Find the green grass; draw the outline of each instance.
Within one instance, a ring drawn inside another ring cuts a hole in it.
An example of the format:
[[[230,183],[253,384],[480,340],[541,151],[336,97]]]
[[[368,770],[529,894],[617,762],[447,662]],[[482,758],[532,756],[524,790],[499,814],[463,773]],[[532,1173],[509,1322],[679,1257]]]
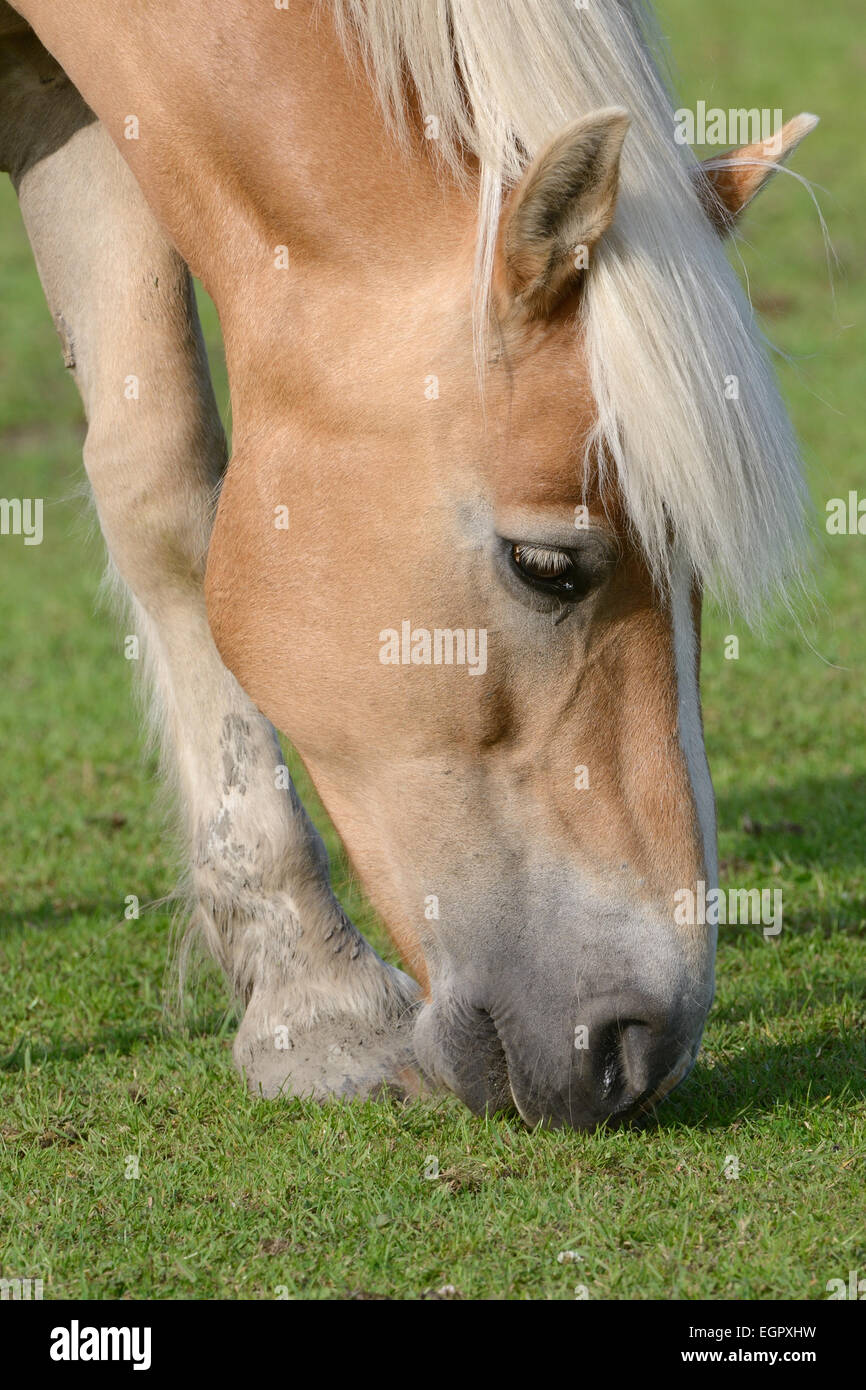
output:
[[[717,995],[697,1069],[646,1131],[587,1136],[528,1131],[511,1121],[474,1119],[453,1099],[318,1108],[304,1103],[255,1104],[230,1066],[231,1017],[216,979],[201,981],[186,1031],[163,1027],[162,989],[171,919],[159,905],[126,922],[124,897],[159,903],[174,886],[174,856],[154,801],[155,767],[143,761],[120,632],[96,601],[102,552],[81,496],[81,408],[62,363],[8,185],[0,189],[0,387],[1,495],[46,498],[46,542],[38,548],[0,539],[2,950],[0,973],[0,1274],[43,1277],[47,1297],[415,1297],[450,1283],[466,1298],[573,1298],[579,1284],[594,1298],[824,1298],[826,1281],[866,1267],[864,1155],[866,920],[866,743],[863,714],[865,537],[819,538],[819,608],[808,635],[827,665],[785,624],[762,640],[715,614],[705,624],[704,686],[707,738],[719,799],[723,869],[727,884],[781,886],[786,927],[775,942],[748,928],[721,931]],[[796,362],[781,365],[782,383],[804,445],[820,521],[826,499],[863,486],[862,352],[854,342],[864,311],[862,132],[856,117],[866,76],[860,1],[735,0],[723,7],[665,0],[663,10],[685,101],[818,111],[824,122],[796,156],[796,166],[828,191],[820,195],[842,263],[833,306],[818,223],[803,188],[780,177],[748,217],[743,253],[768,333]],[[339,858],[336,871],[347,907],[388,951]],[[740,636],[740,660],[724,660],[725,634]],[[208,336],[219,358],[213,312],[205,305]],[[724,1176],[730,1155],[739,1159],[740,1178]]]

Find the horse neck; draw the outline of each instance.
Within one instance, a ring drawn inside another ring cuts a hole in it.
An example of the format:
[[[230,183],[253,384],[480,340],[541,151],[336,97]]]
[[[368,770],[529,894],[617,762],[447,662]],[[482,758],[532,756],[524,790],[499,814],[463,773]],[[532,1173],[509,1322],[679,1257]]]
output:
[[[389,348],[406,336],[408,324],[427,325],[431,309],[439,324],[427,333],[428,353],[464,351],[470,328],[471,271],[475,221],[475,172],[468,168],[465,187],[435,169],[434,143],[424,138],[423,113],[413,112],[408,142],[401,150],[389,132],[361,62],[348,62],[327,4],[296,0],[286,9],[229,0],[206,10],[185,0],[165,0],[155,25],[152,10],[97,0],[75,6],[74,19],[52,0],[22,0],[22,9],[112,135],[154,210],[195,274],[200,276],[219,309],[229,361],[236,435],[249,395],[263,401],[265,384],[289,392],[289,378],[309,395],[331,390],[331,363],[388,358]],[[141,133],[129,140],[126,123],[134,115]]]
[[[389,130],[360,60],[348,61],[325,6],[313,26],[305,3],[282,13],[262,7],[241,34],[231,71],[215,90],[197,143],[220,152],[203,197],[214,205],[211,217],[202,219],[193,257],[220,311],[231,375],[236,437],[249,405],[264,413],[274,402],[322,399],[332,420],[339,400],[357,422],[363,391],[374,391],[380,416],[384,396],[392,394],[391,410],[399,411],[400,379],[423,380],[447,354],[452,364],[471,367],[471,289],[477,208],[477,173],[469,166],[463,184],[436,166],[435,146],[424,137],[423,112],[409,111],[407,140],[401,146]],[[364,370],[368,378],[356,402],[346,376]],[[226,198],[232,200],[227,235]]]

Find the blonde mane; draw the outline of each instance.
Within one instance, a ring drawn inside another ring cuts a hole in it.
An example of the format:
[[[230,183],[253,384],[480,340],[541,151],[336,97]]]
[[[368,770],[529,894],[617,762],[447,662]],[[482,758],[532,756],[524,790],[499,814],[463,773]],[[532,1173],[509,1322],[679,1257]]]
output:
[[[658,47],[653,24],[638,0],[588,0],[585,9],[568,0],[330,0],[345,42],[359,41],[384,113],[398,136],[408,121],[407,82],[414,87],[422,114],[438,120],[438,151],[456,174],[462,148],[480,160],[476,312],[481,335],[486,329],[494,243],[504,191],[518,180],[528,161],[563,125],[595,108],[621,104],[633,119],[623,150],[619,199],[614,225],[596,249],[580,314],[597,407],[597,422],[589,448],[614,471],[631,520],[658,581],[669,582],[673,550],[687,556],[695,575],[719,598],[755,618],[766,600],[782,595],[801,569],[805,493],[798,450],[751,308],[692,187],[693,153],[674,142],[674,108],[652,52]]]

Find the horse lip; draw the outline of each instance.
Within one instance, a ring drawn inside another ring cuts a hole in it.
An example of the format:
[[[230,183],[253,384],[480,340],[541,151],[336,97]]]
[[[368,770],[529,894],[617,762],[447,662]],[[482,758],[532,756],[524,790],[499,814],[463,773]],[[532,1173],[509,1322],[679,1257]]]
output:
[[[622,1125],[641,1118],[664,1100],[688,1075],[696,1060],[697,1050],[685,1049],[672,1069],[650,1095],[641,1100],[628,1102],[599,1119],[593,1128]],[[528,1112],[520,1102],[515,1092],[509,1074],[509,1089],[516,1109],[526,1124],[532,1127],[544,1123],[547,1117],[542,1114]]]
[[[694,1063],[700,1042],[682,1045],[672,1068],[649,1093],[621,1099],[617,1105],[613,1096],[601,1097],[583,1093],[577,1078],[575,1092],[546,1098],[543,1086],[539,1092],[533,1087],[506,1039],[498,1011],[470,1004],[459,996],[446,996],[445,1001],[453,1006],[443,1014],[432,998],[418,1010],[418,1017],[436,1021],[433,1051],[417,1059],[420,1069],[434,1083],[456,1094],[474,1113],[493,1113],[512,1110],[530,1127],[547,1124],[566,1125],[584,1131],[608,1125],[614,1127],[634,1121],[651,1111],[685,1079]],[[452,1051],[454,1022],[461,1023],[465,1041],[471,1042],[477,1067],[463,1069],[460,1051]],[[463,1006],[460,1010],[453,1009],[455,1002]]]
[[[677,1088],[690,1072],[696,1059],[697,1050],[686,1049],[681,1055],[676,1065],[648,1097],[633,1107],[635,1116],[642,1115],[656,1106]]]

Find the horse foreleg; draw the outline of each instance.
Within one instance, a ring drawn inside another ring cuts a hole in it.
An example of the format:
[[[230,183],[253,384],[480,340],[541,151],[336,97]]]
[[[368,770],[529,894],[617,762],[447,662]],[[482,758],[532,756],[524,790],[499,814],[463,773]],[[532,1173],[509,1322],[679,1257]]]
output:
[[[233,1050],[253,1089],[269,1096],[284,1092],[319,1096],[369,1094],[383,1084],[415,1089],[411,1041],[416,985],[383,962],[349,922],[330,889],[326,849],[287,780],[274,731],[221,663],[204,612],[203,577],[214,502],[225,461],[225,443],[215,404],[188,271],[154,221],[130,172],[101,126],[35,39],[18,35],[5,56],[6,85],[0,95],[0,153],[13,176],[44,289],[85,406],[89,426],[83,454],[111,561],[129,597],[139,630],[168,772],[175,782],[188,844],[191,919],[247,1007]]]

